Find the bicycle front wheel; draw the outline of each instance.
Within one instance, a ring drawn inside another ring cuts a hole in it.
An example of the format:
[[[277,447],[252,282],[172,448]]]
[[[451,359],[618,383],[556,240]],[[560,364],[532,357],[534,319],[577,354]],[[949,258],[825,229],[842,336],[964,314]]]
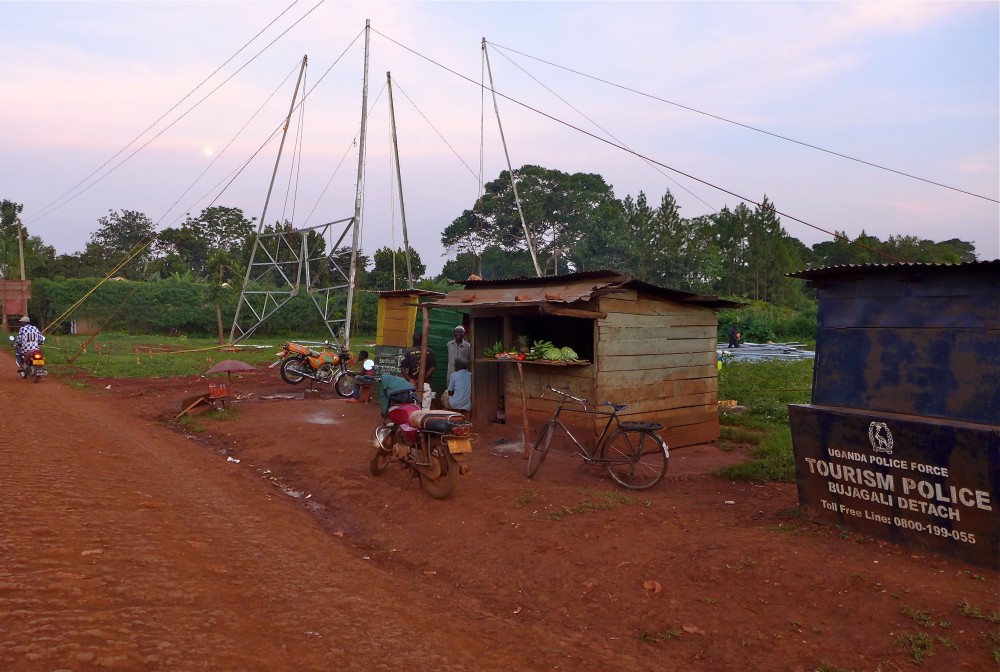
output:
[[[669,457],[668,447],[660,436],[651,430],[635,431],[617,430],[608,436],[603,446],[601,456],[609,474],[614,481],[623,487],[636,490],[648,489],[660,482],[667,470]]]
[[[541,464],[545,459],[554,433],[555,423],[550,421],[543,427],[531,449],[526,470],[526,476],[531,479],[538,470]]]

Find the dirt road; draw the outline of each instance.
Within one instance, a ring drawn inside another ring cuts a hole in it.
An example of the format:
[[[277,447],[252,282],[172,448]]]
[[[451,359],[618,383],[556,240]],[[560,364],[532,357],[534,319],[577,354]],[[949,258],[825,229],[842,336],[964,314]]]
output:
[[[183,428],[169,422],[183,397],[206,386],[203,379],[159,381],[86,381],[88,388],[74,389],[51,377],[36,385],[18,380],[10,357],[0,355],[1,427],[7,440],[0,454],[0,669],[7,670],[536,670],[915,670],[915,647],[928,640],[924,669],[995,669],[1000,633],[988,616],[1000,613],[997,572],[797,520],[794,486],[733,484],[709,475],[712,468],[734,457],[709,446],[673,451],[668,478],[653,491],[633,497],[569,457],[551,456],[535,480],[527,481],[519,455],[483,428],[466,475],[450,500],[434,501],[396,470],[375,478],[367,472],[368,439],[378,414],[374,405],[351,405],[327,395],[305,400],[267,370],[241,377],[235,386],[244,398],[230,421],[203,419]]]

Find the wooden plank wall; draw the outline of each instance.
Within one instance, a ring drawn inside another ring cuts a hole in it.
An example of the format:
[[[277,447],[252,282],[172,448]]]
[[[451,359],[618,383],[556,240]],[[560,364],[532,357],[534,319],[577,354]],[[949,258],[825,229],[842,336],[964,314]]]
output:
[[[539,365],[527,363],[522,365],[527,405],[529,443],[536,437],[540,429],[551,415],[559,398],[548,390],[549,386],[566,391],[580,398],[595,400],[594,376],[597,370],[594,365],[575,365],[567,366]],[[507,420],[508,435],[520,437],[522,430],[522,404],[516,363],[499,363],[491,366],[498,367],[502,376]],[[592,433],[593,422],[591,417],[565,413],[560,417],[572,430],[578,439],[584,442],[593,438]],[[569,449],[569,444],[560,437],[552,447],[559,449]]]
[[[380,345],[407,347],[412,346],[412,336],[416,320],[417,309],[416,305],[406,305],[416,303],[416,296],[402,296],[400,297],[380,297],[378,304],[376,343]]]
[[[593,364],[582,366],[557,366],[523,365],[530,441],[551,414],[555,404],[549,385],[597,403],[608,401],[629,405],[622,415],[627,420],[660,422],[666,428],[660,432],[669,445],[675,447],[713,441],[719,437],[717,398],[716,336],[717,318],[714,310],[647,296],[629,291],[601,298],[599,310],[607,312],[607,319],[594,321],[595,356]],[[520,390],[516,367],[513,363],[494,364],[502,373],[508,428],[519,436],[522,425]],[[563,416],[581,441],[604,428],[604,421],[577,415]]]
[[[666,428],[660,433],[671,447],[714,441],[719,435],[717,396],[718,373],[716,364],[717,316],[714,309],[675,302],[629,291],[600,298],[600,310],[608,314],[608,319],[597,321],[596,396],[629,405],[624,414],[633,420],[661,422]]]

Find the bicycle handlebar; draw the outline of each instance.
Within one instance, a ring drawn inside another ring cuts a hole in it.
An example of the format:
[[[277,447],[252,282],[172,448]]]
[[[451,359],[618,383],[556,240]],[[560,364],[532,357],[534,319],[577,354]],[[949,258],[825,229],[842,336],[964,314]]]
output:
[[[580,404],[586,408],[588,404],[588,400],[577,397],[563,390],[558,389],[551,386],[547,386],[550,391],[565,397]],[[617,404],[610,401],[606,401],[599,405],[604,406],[611,406],[615,412],[621,411],[627,408],[627,404]]]

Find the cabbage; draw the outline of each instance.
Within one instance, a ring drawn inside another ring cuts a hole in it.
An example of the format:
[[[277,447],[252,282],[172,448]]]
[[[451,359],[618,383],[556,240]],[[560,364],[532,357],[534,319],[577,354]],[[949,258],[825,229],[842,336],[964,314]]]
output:
[[[545,351],[543,354],[544,359],[552,361],[558,361],[562,359],[562,351],[559,349],[554,347]]]
[[[570,361],[577,360],[578,356],[575,351],[568,347],[563,347],[561,350],[561,359]]]

